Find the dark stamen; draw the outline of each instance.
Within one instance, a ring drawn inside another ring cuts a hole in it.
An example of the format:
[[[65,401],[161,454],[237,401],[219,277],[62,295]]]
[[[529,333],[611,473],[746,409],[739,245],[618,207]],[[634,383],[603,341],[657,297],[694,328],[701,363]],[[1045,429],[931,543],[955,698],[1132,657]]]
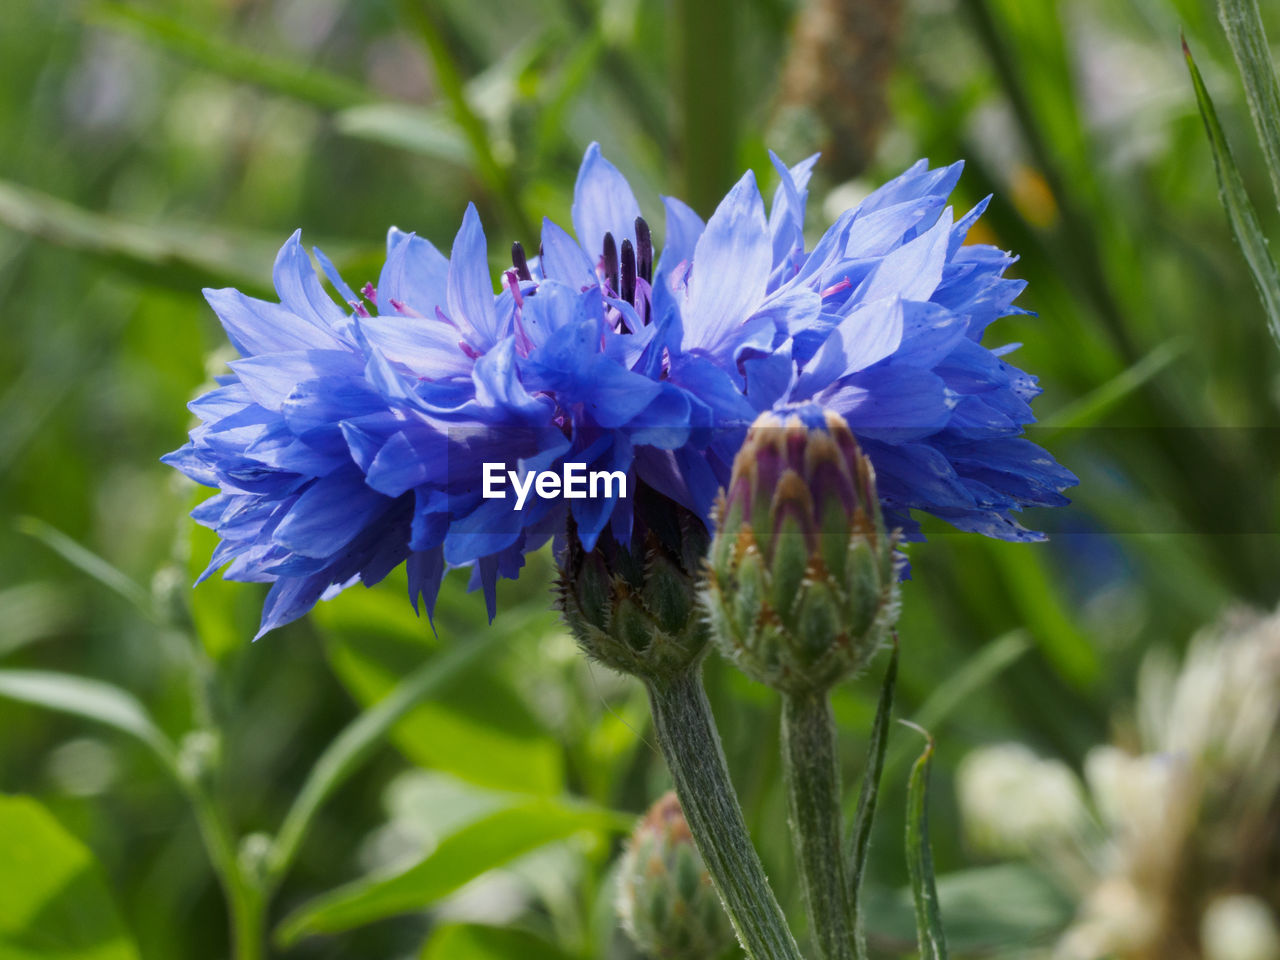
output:
[[[636,254],[638,275],[647,282],[652,283],[653,251],[650,229],[643,217],[637,217],[635,221],[635,228],[637,241]]]
[[[519,280],[524,281],[531,281],[532,277],[527,262],[526,254],[522,245],[519,241],[513,242],[511,252],[512,262]]]
[[[621,285],[618,291],[622,300],[634,304],[636,291],[637,263],[634,247],[629,239],[624,239],[621,248]]]
[[[618,288],[618,257],[615,239],[610,232],[606,232],[603,242],[603,262],[605,277],[610,288],[616,292]]]

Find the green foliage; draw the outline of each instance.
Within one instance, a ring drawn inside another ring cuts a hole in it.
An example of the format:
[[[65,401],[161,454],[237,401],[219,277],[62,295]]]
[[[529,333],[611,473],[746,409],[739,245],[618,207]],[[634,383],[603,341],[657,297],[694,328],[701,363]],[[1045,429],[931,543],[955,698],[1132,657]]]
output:
[[[936,877],[939,912],[945,919],[947,942],[952,952],[963,956],[1016,955],[1032,945],[1047,942],[1072,919],[1076,904],[1033,866],[1007,865],[977,867]],[[869,904],[873,936],[881,943],[916,945],[916,909],[910,888],[896,892],[883,891]]]
[[[567,955],[545,940],[524,931],[462,924],[444,927],[434,932],[421,953],[421,960],[506,960],[513,957],[527,958],[531,960],[566,960]]]
[[[391,729],[391,741],[410,759],[423,767],[447,771],[470,782],[491,788],[554,795],[563,788],[563,761],[560,748],[526,707],[508,679],[495,672],[480,655],[486,650],[496,651],[533,631],[545,633],[554,623],[548,602],[525,612],[513,611],[492,629],[461,642],[456,653],[465,658],[466,668],[449,670],[447,683],[432,683],[431,696],[414,696],[414,706]],[[341,606],[328,606],[317,612],[317,619],[326,629],[333,668],[362,703],[372,706],[431,649],[419,623],[399,611],[379,630],[378,611],[388,614],[387,605],[375,595],[366,593]]]
[[[389,877],[372,876],[337,889],[296,910],[282,922],[276,935],[285,946],[308,934],[346,930],[385,917],[421,909],[431,905],[482,874],[546,844],[584,832],[596,835],[628,829],[631,819],[608,811],[545,800],[529,800],[501,809],[470,824],[440,842],[431,853],[407,869]]]
[[[1184,40],[1184,53],[1195,91],[1196,97],[1213,153],[1220,189],[1220,196],[1236,240],[1247,262],[1268,318],[1272,335],[1280,345],[1280,271],[1273,257],[1223,131],[1212,101],[1190,51]],[[1259,97],[1254,88],[1260,81],[1257,75],[1260,69],[1255,44],[1243,45],[1244,38],[1250,36],[1247,27],[1232,32],[1233,40],[1238,40],[1237,50],[1250,92],[1251,105],[1258,103]],[[1276,147],[1265,140],[1266,128],[1260,127],[1266,146]]]
[[[138,951],[121,920],[102,870],[87,848],[64,829],[48,811],[32,798],[0,796],[0,956],[6,960],[138,960]]]
[[[0,674],[0,696],[33,704],[52,710],[73,714],[111,727],[134,736],[151,748],[170,770],[177,770],[177,750],[158,728],[135,697],[113,685],[96,680],[48,671],[22,670],[2,670]]]
[[[1245,88],[1246,98],[1268,168],[1276,200],[1280,205],[1280,78],[1273,60],[1258,0],[1218,0],[1219,18],[1225,30]],[[1204,100],[1197,82],[1197,97],[1204,113]]]

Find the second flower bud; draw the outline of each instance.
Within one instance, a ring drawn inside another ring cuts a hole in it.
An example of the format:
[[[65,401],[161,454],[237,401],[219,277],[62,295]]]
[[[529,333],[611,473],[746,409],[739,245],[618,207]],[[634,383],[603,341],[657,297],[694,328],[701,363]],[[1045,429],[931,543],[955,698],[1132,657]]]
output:
[[[797,695],[824,690],[865,666],[896,621],[899,603],[895,535],[885,531],[871,465],[842,417],[808,404],[782,413],[766,412],[756,419],[735,459],[729,489],[718,506],[705,592],[713,633],[723,652],[749,675],[775,689]]]

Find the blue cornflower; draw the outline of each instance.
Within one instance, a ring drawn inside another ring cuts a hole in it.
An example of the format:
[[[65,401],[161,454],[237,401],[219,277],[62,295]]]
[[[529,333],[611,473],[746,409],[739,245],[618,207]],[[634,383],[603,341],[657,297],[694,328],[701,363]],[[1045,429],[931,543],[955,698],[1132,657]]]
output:
[[[774,159],[781,181],[768,217],[752,174],[745,174],[706,223],[680,201],[666,198],[666,244],[656,264],[651,234],[625,178],[591,145],[579,173],[573,208],[574,237],[545,220],[538,257],[528,258],[518,243],[495,296],[480,220],[469,207],[448,259],[423,238],[392,229],[382,275],[358,297],[317,250],[317,259],[345,307],[328,297],[295,233],[278,256],[274,276],[278,305],[231,290],[205,292],[241,356],[215,390],[191,404],[201,421],[187,445],[164,459],[197,481],[220,489],[192,514],[223,538],[205,575],[228,563],[227,578],[274,583],[263,614],[263,632],[303,614],[319,599],[358,580],[370,585],[407,561],[411,598],[431,611],[445,569],[469,566],[493,617],[497,578],[517,576],[525,554],[564,532],[571,512],[574,534],[589,552],[603,534],[625,546],[634,528],[633,497],[613,495],[569,501],[533,494],[521,511],[481,493],[482,464],[501,463],[522,474],[572,462],[624,474],[706,522],[746,428],[761,410],[812,402],[844,415],[877,469],[887,522],[918,534],[908,511],[922,508],[964,529],[1009,539],[1033,538],[1009,516],[1027,505],[1057,505],[1074,478],[1021,434],[1036,383],[979,342],[988,323],[1012,312],[1023,283],[1002,277],[1012,258],[988,246],[960,246],[985,203],[953,225],[946,202],[961,166],[930,170],[923,161],[838,219],[810,251],[804,244],[805,188],[815,157],[789,169]]]
[[[960,178],[963,163],[933,170],[922,160],[845,213],[807,251],[804,237],[806,189],[816,155],[789,169],[771,154],[780,181],[768,217],[751,171],[736,184],[706,224],[681,201],[665,197],[667,241],[644,309],[661,330],[665,354],[662,376],[711,408],[718,435],[694,457],[685,449],[678,481],[663,490],[705,518],[752,418],[761,410],[815,402],[844,416],[876,468],[886,520],[908,539],[921,538],[911,510],[933,513],[961,529],[1009,540],[1043,539],[1010,516],[1025,507],[1065,505],[1061,491],[1077,481],[1045,451],[1020,435],[1034,419],[1029,403],[1040,392],[1034,378],[1003,360],[1017,345],[986,348],[981,342],[987,327],[999,317],[1027,312],[1013,304],[1026,282],[1003,277],[1015,258],[989,245],[963,245],[990,197],[955,222],[946,200]],[[613,237],[629,242],[638,206],[626,181],[593,145],[587,152],[575,189],[574,224],[586,258],[570,256],[562,230],[544,228],[547,275],[581,283],[594,256],[607,289]]]

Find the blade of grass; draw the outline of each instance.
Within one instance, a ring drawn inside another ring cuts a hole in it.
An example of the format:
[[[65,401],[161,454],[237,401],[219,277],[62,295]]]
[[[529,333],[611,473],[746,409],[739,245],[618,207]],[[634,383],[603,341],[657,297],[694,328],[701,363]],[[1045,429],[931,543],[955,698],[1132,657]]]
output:
[[[1254,208],[1249,198],[1218,118],[1216,111],[1188,45],[1183,37],[1182,45],[1200,111],[1210,143],[1220,188],[1220,196],[1234,236],[1241,249],[1258,290],[1273,338],[1280,346],[1280,272],[1269,250]]]
[[[103,681],[53,671],[31,670],[0,670],[0,696],[87,719],[106,725],[133,736],[152,749],[175,778],[181,781],[177,748],[159,728],[140,702],[130,693]]]
[[[1097,312],[1107,334],[1127,364],[1137,361],[1139,353],[1099,248],[1099,235],[1105,225],[1088,214],[1098,204],[1093,162],[1073,98],[1061,96],[1061,90],[1071,88],[1071,75],[1057,2],[1021,3],[1016,0],[961,0],[980,42],[1008,100],[1035,166],[1043,176],[1057,204],[1062,219],[1054,238],[1055,257],[1072,271]]]
[[[861,905],[861,887],[870,845],[871,832],[884,764],[899,661],[899,645],[895,634],[892,652],[882,685],[877,711],[868,748],[868,758],[850,837],[851,848],[849,878],[849,898],[856,956],[861,960],[867,956],[865,937],[865,921]]]
[[[667,107],[662,97],[663,90],[647,80],[635,58],[635,45],[616,42],[602,35],[600,13],[586,0],[563,0],[566,15],[582,33],[582,46],[589,48],[598,46],[604,55],[601,69],[604,77],[608,79],[627,110],[635,117],[637,124],[655,149],[664,155],[669,150],[671,139]],[[580,88],[572,79],[572,93]]]
[[[1083,396],[1069,403],[1044,419],[1036,432],[1038,442],[1044,443],[1063,431],[1095,425],[1116,405],[1139,390],[1187,352],[1191,345],[1190,338],[1180,337],[1163,342],[1136,363]]]
[[[275,940],[281,947],[290,947],[309,935],[341,932],[401,914],[420,912],[479,876],[536,849],[583,832],[603,837],[630,829],[635,816],[560,799],[533,798],[496,811],[442,839],[432,852],[397,874],[372,874],[324,893],[295,909],[276,927]]]
[[[1242,78],[1250,111],[1266,161],[1277,203],[1280,207],[1280,77],[1276,72],[1257,0],[1219,0],[1218,9],[1219,19],[1226,33]]]
[[[410,0],[401,0],[400,9],[406,22],[415,30],[427,51],[435,71],[437,83],[452,112],[454,122],[458,125],[471,149],[472,157],[481,180],[502,208],[508,220],[508,226],[526,238],[533,238],[535,234],[532,223],[524,209],[509,169],[498,161],[491,147],[489,134],[484,122],[468,100],[464,78],[443,30],[423,4]]]
[[[454,122],[438,110],[395,103],[378,103],[357,106],[343,110],[334,116],[335,129],[346,136],[395,147],[456,164],[465,164],[470,156],[468,144]]]
[[[87,253],[143,282],[188,294],[205,286],[235,286],[254,295],[271,290],[262,266],[273,262],[276,247],[243,236],[233,237],[201,232],[196,239],[185,239],[173,233],[126,222],[111,216],[89,211],[57,198],[7,181],[0,181],[0,224],[60,246]]]
[[[908,866],[915,909],[920,960],[947,960],[947,950],[940,912],[928,832],[928,806],[929,778],[935,747],[934,740],[926,730],[908,721],[899,721],[926,737],[927,745],[913,767],[908,786],[906,841]]]
[[[276,53],[260,53],[228,40],[209,30],[141,6],[104,0],[88,7],[84,16],[90,23],[127,31],[205,68],[239,82],[247,82],[328,109],[339,109],[378,100],[377,96],[353,81],[313,67],[284,60]]]
[[[40,541],[69,563],[123,598],[149,619],[155,619],[155,612],[150,594],[129,576],[58,529],[35,517],[26,516],[18,518],[16,526],[19,531]]]
[[[280,880],[288,869],[314,817],[326,800],[384,740],[389,730],[417,704],[452,681],[466,667],[484,655],[500,640],[510,639],[502,630],[488,630],[437,658],[433,658],[404,679],[382,700],[356,717],[330,744],[314,765],[286,816],[274,843],[267,867],[267,884],[271,887]]]

